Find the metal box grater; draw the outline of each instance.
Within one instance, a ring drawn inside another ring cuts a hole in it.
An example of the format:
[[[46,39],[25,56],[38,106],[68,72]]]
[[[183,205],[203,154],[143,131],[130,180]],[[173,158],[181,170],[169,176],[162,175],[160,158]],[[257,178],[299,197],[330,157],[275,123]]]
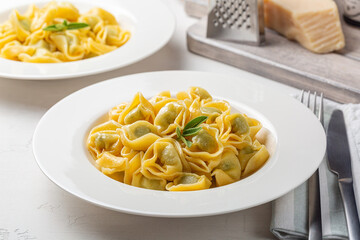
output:
[[[221,40],[259,45],[265,41],[264,28],[264,21],[263,0],[209,0],[209,10],[207,18],[207,28],[206,35],[207,37]]]

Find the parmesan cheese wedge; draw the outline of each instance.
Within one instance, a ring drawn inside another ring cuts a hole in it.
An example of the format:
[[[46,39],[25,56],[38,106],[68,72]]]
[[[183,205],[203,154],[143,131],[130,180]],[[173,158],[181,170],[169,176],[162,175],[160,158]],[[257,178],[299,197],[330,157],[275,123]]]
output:
[[[264,0],[265,20],[266,26],[276,31],[285,36],[289,39],[297,41],[306,48],[316,53],[326,53],[341,49],[345,46],[344,36],[342,31],[337,6],[333,0]]]

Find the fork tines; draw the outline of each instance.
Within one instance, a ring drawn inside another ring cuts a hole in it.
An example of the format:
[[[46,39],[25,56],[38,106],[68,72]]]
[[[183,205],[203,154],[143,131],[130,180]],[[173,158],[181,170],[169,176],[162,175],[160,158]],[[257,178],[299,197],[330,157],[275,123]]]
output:
[[[309,210],[308,208],[309,213],[308,220],[309,234],[308,239],[313,240],[322,239],[321,213],[320,193],[319,174],[318,169],[309,179],[308,185],[309,189]],[[324,126],[323,121],[323,114],[324,110],[323,105],[323,95],[321,92],[319,97],[320,99],[318,110],[317,109],[317,100],[318,96],[315,91],[313,95],[309,90],[305,93],[303,89],[300,98],[301,103],[302,103],[312,110],[315,115],[316,115],[323,126]],[[312,106],[310,106],[310,102],[313,102]],[[307,96],[305,101],[305,95]]]
[[[310,91],[305,92],[303,89],[301,92],[300,99],[300,101],[310,109],[313,111],[313,112],[318,118],[322,125],[324,125],[324,120],[323,93],[320,93],[318,97],[316,90],[312,95]],[[318,108],[317,105],[317,99],[320,98],[320,102]],[[312,99],[312,106],[310,106],[310,103]],[[306,94],[306,98],[305,100],[305,96]]]

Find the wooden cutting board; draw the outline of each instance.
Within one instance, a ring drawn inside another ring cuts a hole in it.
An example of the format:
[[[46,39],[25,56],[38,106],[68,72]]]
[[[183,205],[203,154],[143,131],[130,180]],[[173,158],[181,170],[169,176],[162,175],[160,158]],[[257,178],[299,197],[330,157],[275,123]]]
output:
[[[284,37],[271,30],[267,29],[265,34],[266,42],[263,46],[253,46],[242,44],[221,41],[214,39],[206,38],[206,18],[203,18],[196,24],[190,27],[187,32],[187,39],[188,49],[192,52],[239,68],[265,77],[300,89],[322,92],[326,98],[343,103],[360,103],[360,28],[351,26],[342,22],[343,29],[346,41],[346,48],[338,52],[326,54],[316,54],[307,50],[294,41],[289,41]],[[341,6],[339,5],[339,12],[342,12]]]

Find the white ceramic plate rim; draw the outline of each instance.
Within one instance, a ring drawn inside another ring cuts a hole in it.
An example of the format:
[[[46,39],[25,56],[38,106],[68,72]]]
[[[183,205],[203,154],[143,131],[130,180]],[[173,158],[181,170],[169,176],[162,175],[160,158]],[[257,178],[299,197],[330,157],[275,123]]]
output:
[[[326,144],[324,131],[321,125],[312,112],[290,96],[269,89],[264,85],[254,83],[248,80],[220,74],[186,71],[166,71],[137,74],[121,77],[95,84],[73,93],[56,104],[44,115],[37,125],[33,139],[33,149],[36,160],[40,168],[52,181],[65,190],[82,199],[97,205],[118,211],[140,215],[164,217],[190,217],[214,215],[236,211],[252,207],[272,200],[281,196],[302,183],[312,175],[322,161],[325,151]],[[90,156],[85,147],[85,140],[89,131],[96,121],[112,107],[124,101],[131,101],[134,94],[138,91],[142,92],[147,98],[163,90],[169,90],[173,93],[184,90],[191,86],[202,86],[214,96],[231,100],[233,104],[243,109],[251,116],[258,118],[275,136],[277,144],[275,151],[264,167],[248,178],[226,186],[206,190],[187,192],[170,192],[149,190],[125,185],[105,176],[89,162]]]
[[[93,58],[71,62],[59,63],[27,63],[9,60],[0,58],[0,76],[8,78],[27,80],[50,80],[86,76],[112,70],[126,66],[139,61],[151,55],[163,47],[170,39],[175,29],[175,17],[164,3],[160,0],[104,0],[94,3],[84,0],[74,0],[70,2],[77,6],[82,14],[83,8],[87,10],[89,7],[96,6],[102,7],[115,15],[121,24],[125,24],[127,29],[131,29],[132,35],[129,41],[119,48],[109,53]],[[10,10],[22,8],[35,2],[27,0],[20,0],[15,2],[5,1],[0,12],[0,18],[5,21]],[[49,2],[48,0],[38,0],[35,4],[41,4]]]

